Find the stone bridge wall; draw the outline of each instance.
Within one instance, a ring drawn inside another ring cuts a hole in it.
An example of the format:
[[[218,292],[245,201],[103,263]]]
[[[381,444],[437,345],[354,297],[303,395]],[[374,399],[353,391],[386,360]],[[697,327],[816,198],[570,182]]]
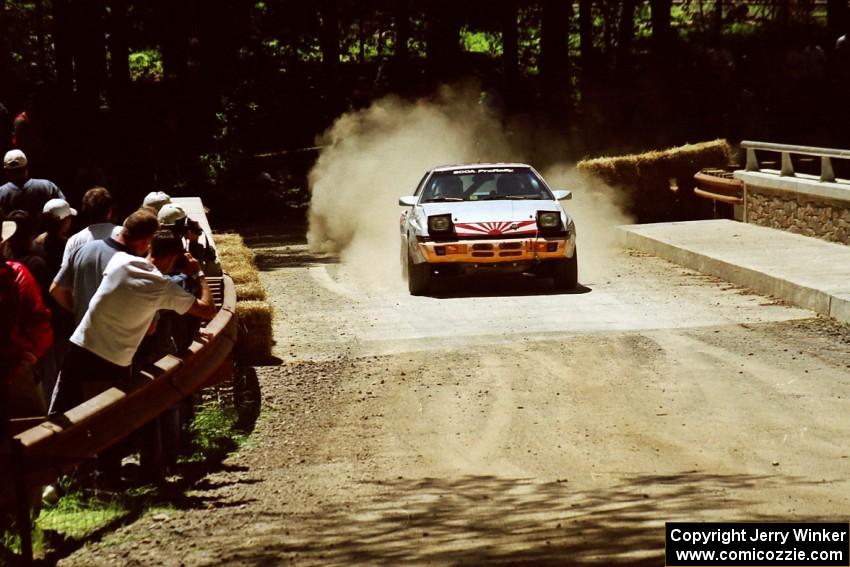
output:
[[[737,171],[734,176],[744,182],[744,221],[751,223],[850,245],[850,183],[825,183],[808,176],[782,177],[775,173]]]

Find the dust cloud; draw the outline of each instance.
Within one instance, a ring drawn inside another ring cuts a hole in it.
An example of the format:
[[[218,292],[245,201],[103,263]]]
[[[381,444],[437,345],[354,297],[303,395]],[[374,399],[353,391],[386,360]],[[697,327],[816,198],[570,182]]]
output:
[[[312,251],[339,253],[343,272],[364,286],[375,289],[403,289],[400,265],[399,221],[402,210],[398,205],[398,197],[412,194],[423,174],[433,166],[471,162],[527,161],[521,149],[509,147],[505,130],[499,118],[478,102],[478,90],[474,88],[445,88],[427,101],[410,102],[394,97],[382,98],[366,109],[344,114],[326,132],[321,143],[326,146],[309,176],[311,195],[309,218],[308,242]],[[611,193],[591,187],[567,165],[551,168],[547,180],[552,187],[573,189],[575,200],[566,202],[567,210],[575,215],[580,249],[579,281],[602,274],[606,263],[595,256],[613,242],[612,226],[628,221],[617,208]]]
[[[562,202],[566,210],[573,218],[576,225],[577,240],[576,244],[579,255],[579,281],[586,284],[592,284],[613,274],[616,268],[616,257],[620,249],[615,226],[633,223],[634,219],[624,212],[623,195],[599,181],[580,174],[572,165],[554,165],[541,172],[548,185],[553,189],[570,189],[573,194],[572,200]]]

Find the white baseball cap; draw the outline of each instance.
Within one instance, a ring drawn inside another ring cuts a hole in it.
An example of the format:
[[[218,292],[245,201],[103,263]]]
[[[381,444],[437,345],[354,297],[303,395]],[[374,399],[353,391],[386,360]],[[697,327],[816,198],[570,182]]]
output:
[[[170,203],[171,199],[169,195],[161,191],[155,191],[149,193],[143,200],[143,206],[147,206],[153,208],[158,212],[165,205]]]
[[[17,225],[15,221],[2,221],[2,232],[0,232],[0,242],[8,240],[16,231]]]
[[[43,208],[42,212],[47,215],[50,215],[60,220],[64,219],[69,216],[77,216],[77,211],[71,207],[64,199],[54,198],[46,202]]]
[[[27,166],[28,161],[25,154],[20,149],[12,149],[5,154],[4,161],[4,169],[18,169]]]
[[[161,225],[172,225],[187,217],[187,213],[183,208],[176,204],[168,203],[161,208],[158,214],[158,220]]]

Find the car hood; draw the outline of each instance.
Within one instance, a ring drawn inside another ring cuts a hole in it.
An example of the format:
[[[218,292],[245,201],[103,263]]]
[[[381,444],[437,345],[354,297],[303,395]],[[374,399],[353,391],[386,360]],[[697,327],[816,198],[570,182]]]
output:
[[[520,222],[528,220],[535,220],[537,211],[543,210],[550,211],[562,211],[557,201],[547,200],[493,200],[488,201],[454,202],[428,203],[422,204],[425,214],[429,216],[450,213],[454,223],[475,223],[501,221]]]
[[[553,200],[493,200],[491,201],[456,202],[428,203],[421,205],[426,216],[445,214],[451,214],[456,233],[459,237],[504,236],[518,236],[537,233],[536,219],[538,211],[556,211],[560,213],[565,226],[570,222],[558,202]]]

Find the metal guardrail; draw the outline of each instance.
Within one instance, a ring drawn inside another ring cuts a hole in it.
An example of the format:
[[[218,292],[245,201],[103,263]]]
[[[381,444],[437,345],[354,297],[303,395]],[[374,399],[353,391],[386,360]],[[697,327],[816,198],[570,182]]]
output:
[[[63,414],[61,419],[46,420],[12,437],[10,455],[0,455],[0,463],[6,462],[0,469],[0,508],[19,500],[32,488],[52,482],[62,474],[106,448],[123,439],[186,397],[210,383],[216,382],[232,371],[232,359],[237,333],[235,284],[226,274],[212,285],[222,302],[218,314],[204,327],[209,336],[203,343],[194,341],[182,359],[172,355],[165,356],[148,369],[137,372],[130,382],[109,389]]]
[[[203,342],[194,341],[181,356],[167,355],[146,369],[136,372],[130,381],[108,389],[56,418],[27,418],[9,425],[14,428],[7,452],[0,453],[0,510],[16,507],[19,524],[29,526],[29,503],[26,495],[34,488],[52,482],[81,463],[128,436],[186,397],[207,385],[222,381],[232,373],[234,348],[237,336],[236,292],[233,280],[226,275],[207,278],[218,312],[204,327],[207,336]],[[21,529],[23,559],[32,558],[32,547],[27,530]]]
[[[755,151],[765,151],[776,152],[781,155],[781,167],[779,171],[779,176],[790,177],[796,176],[791,154],[816,157],[820,157],[820,182],[835,182],[836,178],[832,164],[832,159],[845,159],[850,160],[850,150],[791,145],[752,141],[742,141],[740,145],[746,152],[746,162],[745,171],[752,172],[758,172],[762,171]]]
[[[743,204],[743,184],[738,180],[734,179],[732,172],[724,169],[712,168],[704,168],[695,174],[694,178],[696,185],[694,188],[694,194],[701,197],[732,205],[739,205]]]

